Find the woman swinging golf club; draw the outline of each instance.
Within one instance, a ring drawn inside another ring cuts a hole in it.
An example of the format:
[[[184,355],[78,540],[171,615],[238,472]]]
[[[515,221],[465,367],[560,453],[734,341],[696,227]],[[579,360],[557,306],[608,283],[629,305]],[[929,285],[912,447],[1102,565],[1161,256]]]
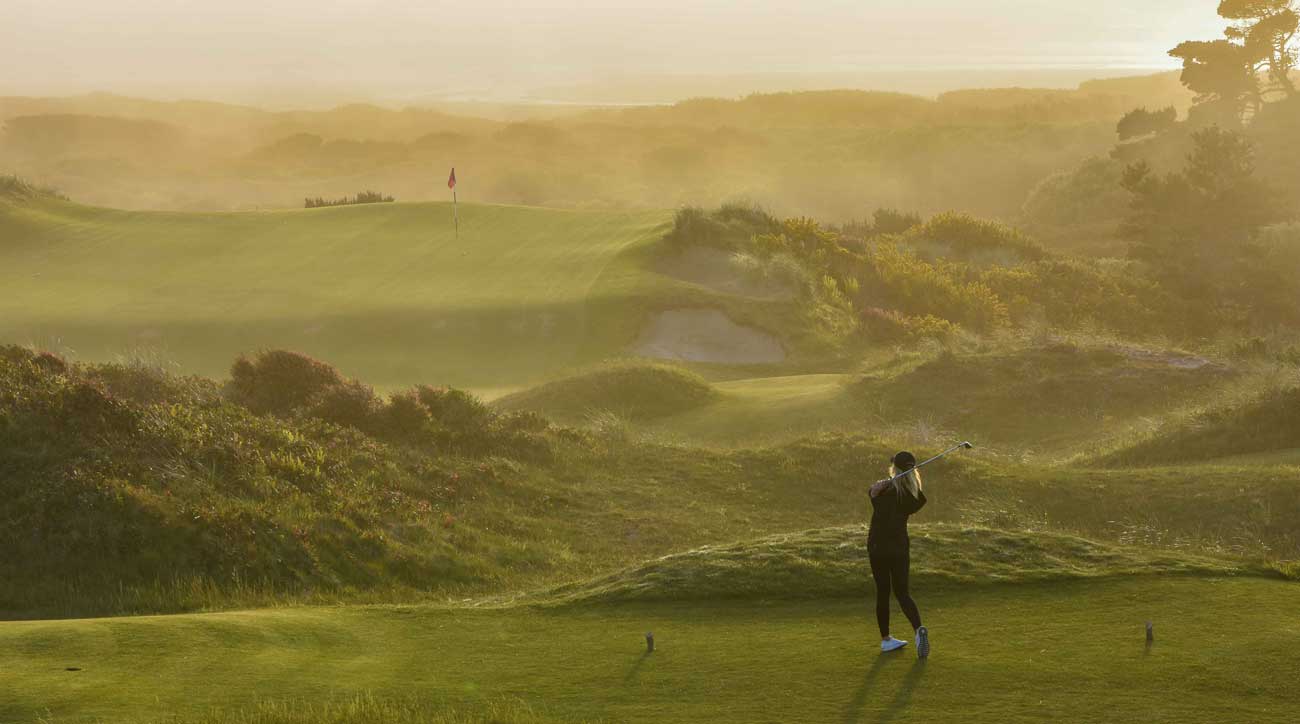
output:
[[[909,591],[910,543],[907,527],[909,517],[920,510],[927,503],[916,459],[912,453],[903,451],[896,454],[891,461],[890,478],[873,484],[869,492],[873,509],[868,538],[869,559],[876,590],[876,612],[881,638],[881,652],[895,651],[907,645],[905,641],[894,638],[890,632],[890,595],[891,589],[914,630],[918,658],[928,658],[930,647],[927,629],[923,626],[918,608]]]

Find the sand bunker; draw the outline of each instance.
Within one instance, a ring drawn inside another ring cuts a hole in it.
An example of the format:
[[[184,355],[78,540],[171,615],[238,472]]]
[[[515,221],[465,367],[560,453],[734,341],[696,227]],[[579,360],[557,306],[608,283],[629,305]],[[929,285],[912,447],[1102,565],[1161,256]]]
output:
[[[726,364],[769,364],[783,362],[786,357],[784,349],[774,337],[757,329],[738,325],[720,311],[708,309],[666,311],[655,315],[633,348],[633,352],[639,356],[657,359]]]

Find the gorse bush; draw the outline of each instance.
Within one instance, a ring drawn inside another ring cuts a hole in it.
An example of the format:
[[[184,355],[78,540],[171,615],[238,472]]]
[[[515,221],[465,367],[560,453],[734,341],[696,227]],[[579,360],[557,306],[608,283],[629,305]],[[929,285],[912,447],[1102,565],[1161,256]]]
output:
[[[919,213],[912,212],[904,212],[893,209],[885,209],[881,208],[874,212],[871,230],[874,235],[901,234],[921,225],[925,222]]]
[[[1005,304],[982,280],[967,277],[962,267],[941,261],[933,263],[921,259],[913,253],[890,243],[882,242],[872,247],[864,256],[865,264],[861,267],[859,305],[875,299],[884,301],[910,315],[944,318],[975,331],[987,332],[1009,324],[1009,313]]]
[[[346,378],[334,367],[302,354],[281,350],[259,352],[254,358],[242,357],[233,364],[227,390],[229,399],[259,414],[269,414],[292,420],[317,420],[352,428],[393,444],[433,446],[444,452],[472,456],[503,454],[540,459],[548,456],[548,444],[539,435],[547,429],[545,421],[529,415],[497,414],[476,398],[460,390],[420,386],[381,400],[370,386]]]
[[[769,233],[779,226],[778,220],[759,208],[741,204],[729,204],[711,212],[697,207],[689,207],[679,210],[675,216],[673,227],[665,238],[667,244],[675,246],[701,245],[731,250],[743,249],[755,235]]]
[[[923,334],[945,336],[958,328],[985,334],[1008,328],[1048,328],[1058,331],[1106,331],[1137,338],[1159,333],[1175,339],[1203,338],[1215,326],[1194,310],[1206,307],[1206,299],[1189,299],[1181,288],[1167,284],[1135,260],[1093,259],[1051,254],[1014,228],[960,214],[943,214],[913,225],[910,219],[898,223],[911,225],[905,233],[858,236],[866,227],[835,229],[806,218],[730,226],[707,212],[692,209],[674,231],[674,244],[691,244],[693,230],[704,229],[701,244],[722,244],[754,259],[753,267],[777,261],[801,268],[808,294],[800,295],[812,318],[846,307],[866,335],[883,341],[899,336],[890,326],[902,319],[932,321]],[[1250,303],[1233,310],[1269,310],[1270,319],[1285,320],[1300,315],[1289,291],[1295,287],[1295,244],[1288,226],[1279,226],[1260,236],[1253,253],[1256,284],[1240,284],[1235,296]],[[1219,322],[1233,318],[1221,311]]]
[[[952,322],[930,315],[922,317],[910,317],[896,311],[877,308],[867,308],[861,313],[860,322],[862,331],[871,341],[881,343],[909,343],[927,339],[949,340],[959,332],[959,327]]]
[[[1009,266],[1022,262],[1042,260],[1047,254],[1043,248],[1018,231],[999,223],[978,219],[967,214],[945,213],[934,217],[927,221],[910,229],[903,238],[906,243],[931,251],[940,257],[969,260],[992,259],[997,258],[1004,259]]]

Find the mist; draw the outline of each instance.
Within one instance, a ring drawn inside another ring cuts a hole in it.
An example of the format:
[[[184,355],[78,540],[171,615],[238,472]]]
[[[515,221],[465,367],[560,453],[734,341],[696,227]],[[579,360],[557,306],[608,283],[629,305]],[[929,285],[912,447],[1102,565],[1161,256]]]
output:
[[[448,3],[358,1],[339,6],[301,0],[161,3],[130,0],[118,2],[11,0],[0,35],[0,94],[51,95],[104,91],[164,98],[195,97],[292,105],[306,102],[443,99],[662,102],[699,92],[745,93],[770,87],[909,87],[915,91],[936,92],[957,87],[1000,85],[1070,86],[1085,78],[1174,68],[1163,50],[1188,37],[1213,37],[1220,32],[1211,8],[1180,0],[1156,0],[1139,4],[1110,0],[1089,3],[1000,0],[976,4],[955,0],[919,0],[901,7],[885,3],[814,0],[796,5],[765,0],[751,3],[623,0],[599,4],[537,0]],[[594,89],[616,85],[618,93]]]

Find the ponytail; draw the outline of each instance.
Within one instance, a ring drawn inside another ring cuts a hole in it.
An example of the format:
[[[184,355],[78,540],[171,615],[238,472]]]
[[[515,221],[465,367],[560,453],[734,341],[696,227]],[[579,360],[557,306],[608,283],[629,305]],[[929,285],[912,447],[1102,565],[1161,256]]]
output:
[[[915,468],[910,469],[904,474],[900,475],[896,467],[891,464],[890,473],[895,491],[899,498],[905,493],[915,500],[919,500],[922,488],[921,473]]]

